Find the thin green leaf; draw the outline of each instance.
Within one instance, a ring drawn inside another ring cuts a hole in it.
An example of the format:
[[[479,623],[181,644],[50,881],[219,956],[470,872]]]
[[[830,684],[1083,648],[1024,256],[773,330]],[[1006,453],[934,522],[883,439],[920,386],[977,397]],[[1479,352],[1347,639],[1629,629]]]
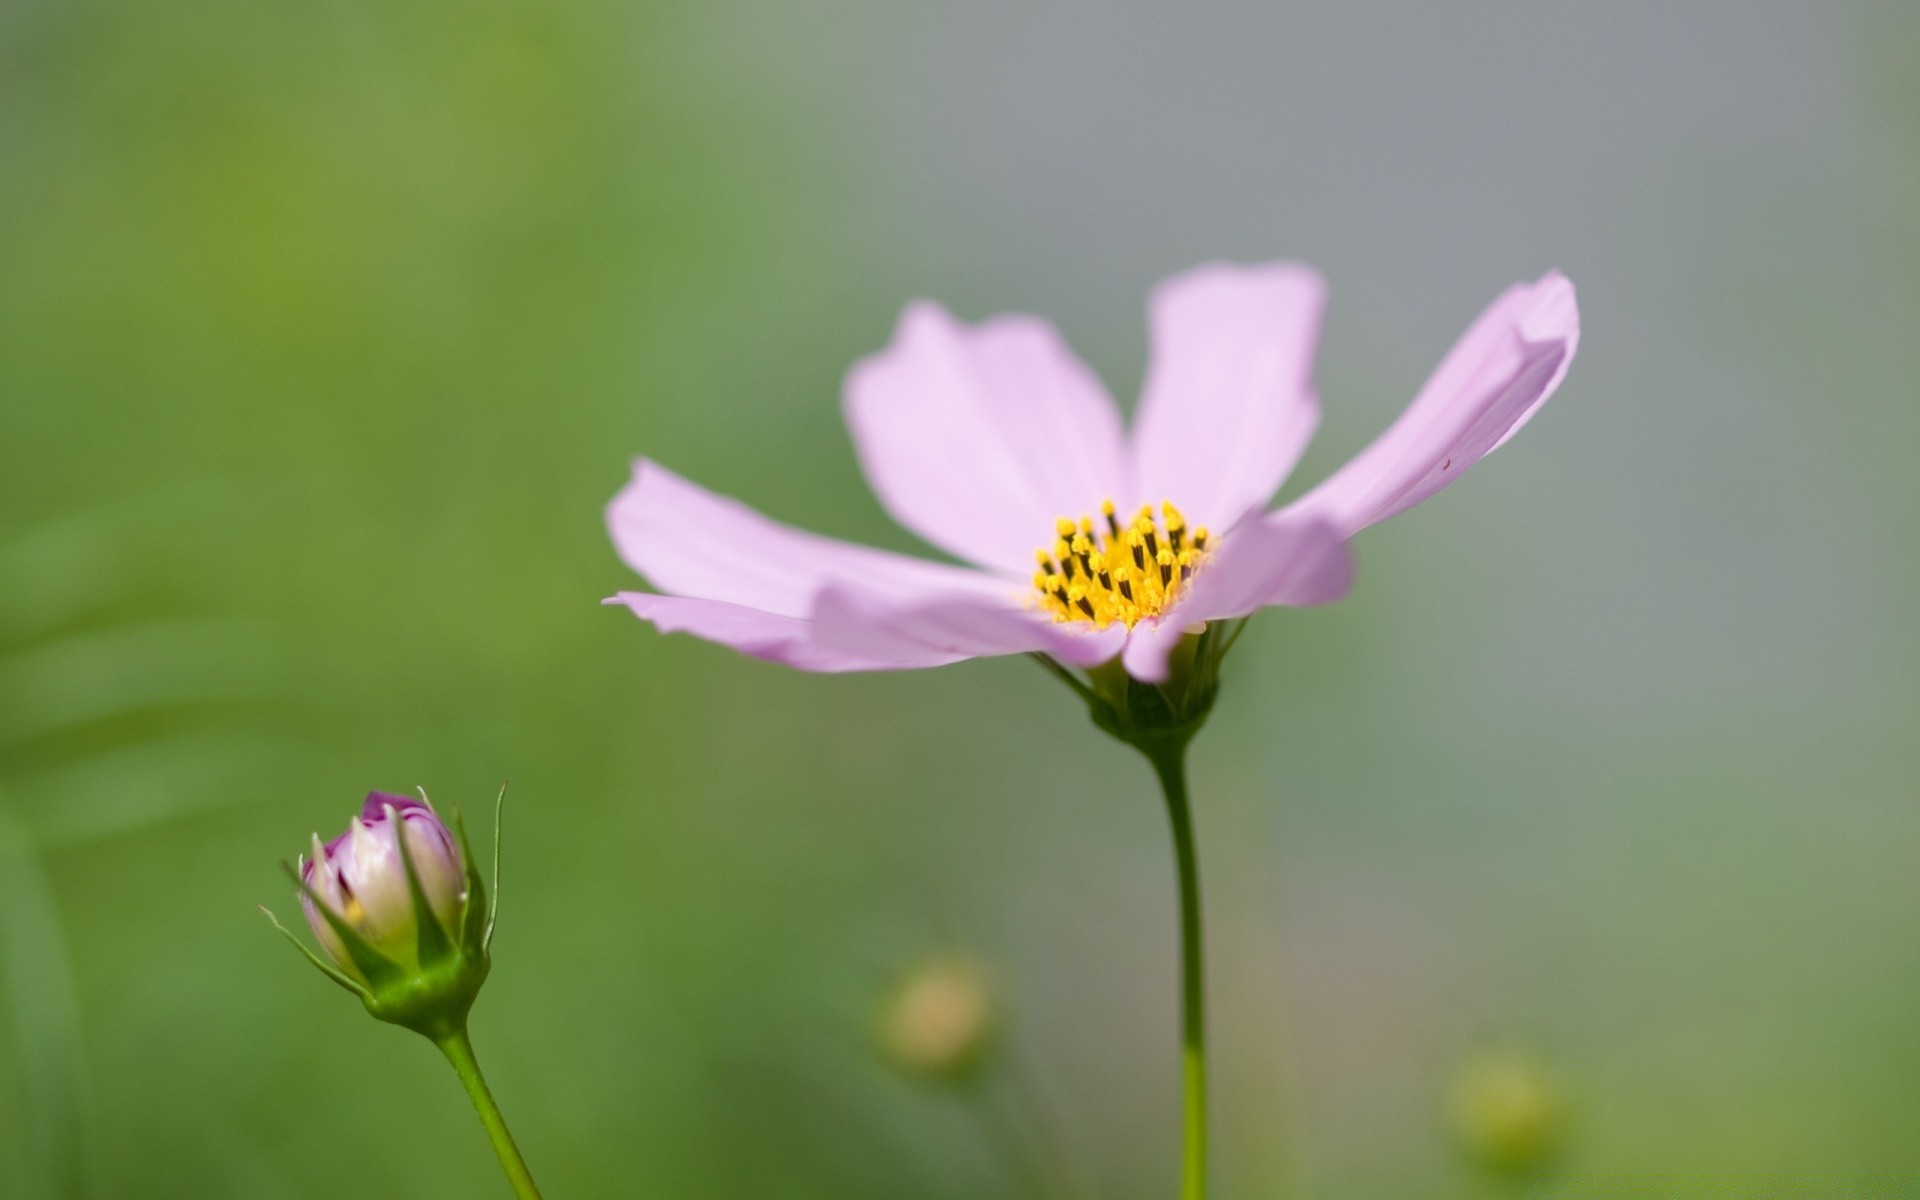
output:
[[[10,744],[16,745],[140,713],[207,704],[255,702],[276,694],[281,685],[278,658],[279,641],[265,623],[205,617],[140,621],[74,634],[14,653],[0,663],[0,723]]]
[[[102,750],[80,759],[18,774],[21,790],[32,795],[34,804],[30,820],[37,844],[45,848],[58,848],[136,832],[190,815],[232,806],[244,800],[258,784],[307,747],[304,741],[270,732],[224,728],[169,734]]]

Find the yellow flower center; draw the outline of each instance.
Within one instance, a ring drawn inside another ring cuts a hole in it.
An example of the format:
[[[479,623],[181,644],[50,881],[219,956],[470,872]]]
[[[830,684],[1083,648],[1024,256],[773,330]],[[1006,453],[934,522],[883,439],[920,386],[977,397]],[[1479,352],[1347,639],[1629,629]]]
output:
[[[1161,504],[1161,519],[1157,521],[1152,506],[1146,506],[1123,528],[1111,500],[1103,502],[1099,524],[1089,517],[1058,519],[1054,544],[1035,552],[1039,568],[1033,578],[1042,608],[1060,622],[1085,621],[1103,629],[1117,622],[1131,627],[1144,618],[1155,617],[1171,606],[1207,554],[1209,535],[1205,528],[1188,529],[1183,515],[1170,503]]]

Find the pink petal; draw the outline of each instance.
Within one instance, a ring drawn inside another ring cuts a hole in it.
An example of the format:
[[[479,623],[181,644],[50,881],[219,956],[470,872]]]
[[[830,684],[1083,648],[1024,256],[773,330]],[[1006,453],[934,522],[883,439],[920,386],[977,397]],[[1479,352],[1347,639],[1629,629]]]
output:
[[[1126,648],[1124,662],[1129,675],[1147,682],[1164,682],[1170,652],[1187,630],[1208,621],[1244,616],[1266,605],[1310,606],[1328,603],[1344,596],[1352,584],[1353,568],[1350,553],[1337,528],[1322,518],[1297,519],[1276,515],[1244,523],[1223,539],[1194,578],[1188,591],[1164,617],[1136,626]]]
[[[638,461],[632,482],[615,497],[607,511],[608,528],[623,559],[663,592],[743,606],[793,618],[807,617],[816,593],[829,582],[849,582],[871,591],[902,597],[971,590],[995,596],[1007,593],[1010,584],[974,571],[929,562],[819,536],[775,522],[736,501],[713,494],[648,460]]]
[[[1151,359],[1134,433],[1136,475],[1143,502],[1172,501],[1195,524],[1224,530],[1249,511],[1266,503],[1295,465],[1317,426],[1319,413],[1312,372],[1326,296],[1325,280],[1309,266],[1285,262],[1259,266],[1205,265],[1169,279],[1156,289],[1150,307]]]
[[[888,658],[916,653],[946,655],[946,660],[1034,652],[1045,653],[1068,665],[1091,667],[1119,654],[1127,632],[1119,624],[1100,631],[1086,625],[1057,623],[1049,616],[1023,608],[1011,600],[996,601],[958,594],[918,603],[899,603],[832,587],[821,594],[813,618],[820,645],[854,656]]]
[[[815,672],[832,673],[854,671],[904,669],[945,665],[966,655],[943,655],[916,647],[896,647],[897,652],[887,656],[852,654],[821,646],[815,639],[813,622],[724,602],[624,591],[607,603],[621,603],[664,633],[686,632],[757,658]]]
[[[1579,319],[1573,284],[1557,272],[1550,272],[1532,285],[1515,285],[1492,304],[1455,345],[1409,407],[1387,431],[1340,470],[1286,509],[1294,515],[1325,515],[1349,535],[1426,500],[1515,433],[1553,393],[1565,375],[1578,345]]]
[[[1098,379],[1076,358],[1049,324],[1034,317],[1002,316],[970,328],[933,303],[918,302],[905,309],[888,349],[857,364],[846,379],[845,413],[864,472],[886,509],[902,525],[958,557],[1025,578],[1032,569],[1034,551],[1051,543],[1057,518],[1094,513],[1104,497],[1120,501],[1128,492],[1119,415]]]

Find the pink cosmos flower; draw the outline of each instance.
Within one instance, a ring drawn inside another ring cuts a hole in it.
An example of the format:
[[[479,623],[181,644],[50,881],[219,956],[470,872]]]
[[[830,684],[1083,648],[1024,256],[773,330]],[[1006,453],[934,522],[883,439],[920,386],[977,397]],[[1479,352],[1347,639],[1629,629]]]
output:
[[[1396,423],[1322,484],[1275,512],[1265,508],[1307,445],[1319,420],[1313,366],[1327,290],[1321,275],[1299,263],[1201,266],[1162,283],[1150,301],[1151,356],[1141,402],[1130,432],[1100,382],[1043,319],[1004,315],[970,327],[929,301],[908,306],[887,349],[856,364],[845,383],[845,412],[863,469],[886,510],[906,528],[971,566],[947,565],[822,537],[781,524],[643,459],[606,514],[620,556],[659,590],[611,597],[664,632],[687,632],[760,658],[819,672],[926,668],[980,656],[1035,652],[1086,669],[1120,656],[1129,675],[1151,683],[1167,678],[1169,654],[1184,633],[1270,605],[1311,606],[1343,597],[1353,577],[1347,538],[1430,497],[1515,433],[1558,387],[1578,346],[1578,314],[1573,285],[1557,271],[1507,290],[1469,327]]]

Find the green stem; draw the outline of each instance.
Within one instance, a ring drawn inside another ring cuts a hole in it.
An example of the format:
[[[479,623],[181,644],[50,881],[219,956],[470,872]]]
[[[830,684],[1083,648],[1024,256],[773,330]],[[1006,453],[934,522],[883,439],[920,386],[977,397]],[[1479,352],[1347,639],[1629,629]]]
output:
[[[503,1117],[488,1088],[475,1057],[467,1032],[462,1029],[435,1042],[461,1079],[486,1130],[488,1137],[519,1200],[541,1200],[540,1193],[507,1127]]]
[[[1207,1165],[1207,1100],[1203,942],[1197,857],[1185,773],[1185,740],[1145,751],[1157,774],[1165,796],[1174,843],[1178,875],[1181,916],[1182,1050],[1184,1141],[1181,1200],[1205,1200]]]

